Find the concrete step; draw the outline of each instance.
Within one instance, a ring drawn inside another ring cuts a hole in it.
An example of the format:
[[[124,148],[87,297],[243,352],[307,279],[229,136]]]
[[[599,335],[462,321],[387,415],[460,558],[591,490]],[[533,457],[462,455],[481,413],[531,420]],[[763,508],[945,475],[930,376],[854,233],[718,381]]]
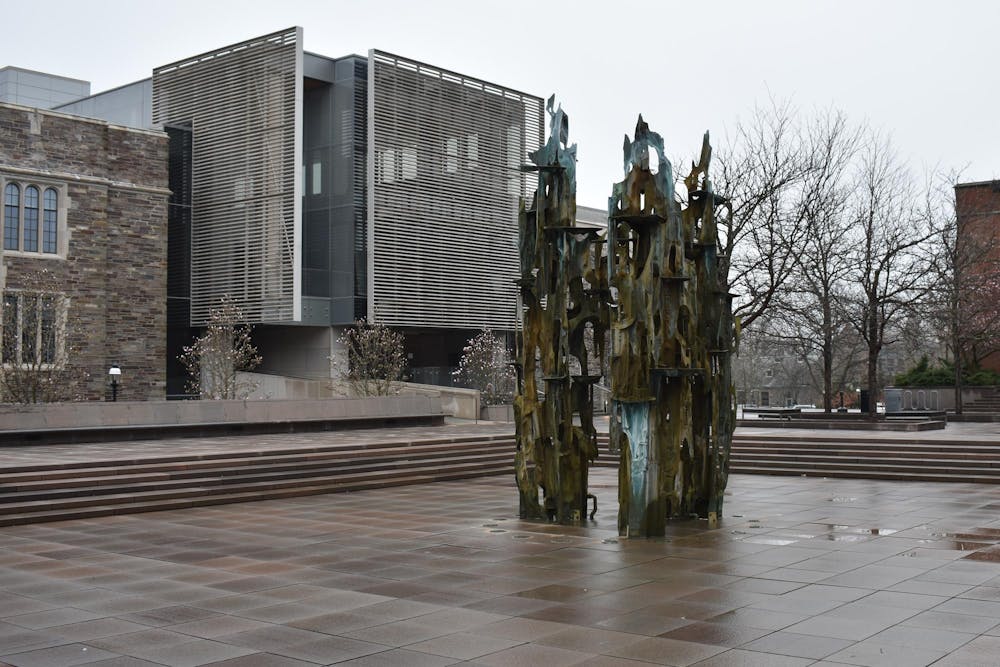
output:
[[[991,448],[983,447],[963,447],[957,446],[948,448],[926,447],[921,445],[893,447],[874,445],[870,447],[859,447],[855,445],[847,445],[840,447],[814,446],[810,443],[781,443],[777,444],[755,443],[748,445],[744,443],[735,443],[732,451],[784,454],[799,456],[854,456],[859,457],[893,455],[902,458],[938,458],[971,459],[977,458],[990,459],[1000,458],[1000,447]]]
[[[769,467],[821,471],[850,471],[854,472],[877,471],[896,471],[900,472],[931,471],[956,475],[974,474],[993,478],[1000,482],[1000,465],[979,464],[961,465],[962,462],[930,460],[914,460],[908,461],[890,460],[840,460],[836,461],[807,459],[799,460],[777,457],[772,458],[752,457],[746,458],[737,456],[730,459],[731,469],[748,467],[759,468]]]
[[[216,476],[239,475],[251,469],[265,466],[271,471],[319,469],[331,465],[348,465],[353,462],[377,460],[388,461],[426,460],[451,457],[459,453],[474,455],[489,453],[512,455],[514,446],[513,442],[467,442],[444,445],[418,445],[365,450],[337,449],[299,454],[278,453],[259,455],[242,455],[206,460],[163,461],[152,459],[137,463],[97,467],[68,465],[55,469],[37,470],[35,466],[26,466],[33,469],[22,471],[10,466],[0,476],[0,489],[58,488],[72,486],[110,484],[167,479],[179,479],[210,475]]]
[[[258,466],[224,469],[213,469],[209,472],[197,471],[166,473],[153,472],[126,476],[88,477],[27,482],[12,487],[0,482],[0,510],[6,502],[29,496],[38,499],[50,499],[80,496],[97,496],[112,493],[128,493],[159,489],[164,490],[209,485],[220,486],[259,482],[317,478],[335,474],[352,474],[385,471],[402,471],[431,464],[446,466],[456,463],[464,464],[481,463],[502,465],[513,459],[508,452],[466,452],[450,457],[395,459],[367,459],[359,463],[338,463],[298,467],[287,465],[278,470],[268,467]]]
[[[982,483],[991,484],[1000,483],[1000,479],[994,476],[971,474],[958,474],[950,472],[936,472],[928,470],[911,471],[889,470],[866,470],[862,471],[848,470],[813,471],[793,468],[742,466],[731,466],[730,472],[737,474],[750,474],[813,477],[868,479],[904,481],[938,482],[961,483]]]
[[[190,455],[9,466],[0,475],[0,526],[139,512],[377,488],[434,481],[513,473],[514,441],[510,436],[498,437],[444,438],[410,442],[390,442],[258,451],[222,452]]]
[[[20,499],[8,498],[0,507],[0,518],[7,515],[42,510],[67,510],[104,505],[128,506],[141,504],[148,505],[161,501],[165,501],[213,496],[230,496],[248,493],[259,493],[319,486],[333,490],[342,488],[349,489],[363,483],[375,483],[380,486],[390,486],[399,480],[416,477],[429,480],[443,474],[452,477],[477,476],[513,470],[513,461],[501,465],[494,461],[485,462],[453,463],[446,468],[435,465],[409,467],[404,470],[381,470],[365,472],[347,471],[341,474],[330,474],[317,477],[262,481],[237,482],[230,484],[218,484],[210,480],[201,480],[202,484],[190,484],[184,487],[171,489],[149,488],[134,492],[122,491],[110,486],[109,492],[98,495],[77,495],[56,499],[35,499],[32,494],[23,494]]]
[[[850,437],[833,439],[822,435],[806,439],[801,435],[748,434],[735,437],[730,454],[730,470],[735,473],[793,475],[879,479],[901,479],[934,481],[1000,483],[1000,444],[984,441],[945,441],[916,438],[908,441],[888,438]],[[608,453],[606,438],[599,442],[599,456],[594,465],[605,467],[618,467],[619,456]]]
[[[386,476],[381,478],[349,479],[328,483],[320,483],[217,494],[201,494],[179,498],[135,498],[130,502],[113,502],[66,508],[19,508],[0,514],[0,527],[6,526],[148,512],[162,511],[234,503],[289,498],[330,493],[346,492],[464,479],[475,477],[513,474],[513,464],[500,467],[489,467],[476,470],[434,471],[415,474]]]
[[[249,461],[291,459],[300,456],[321,455],[325,453],[340,453],[347,455],[365,456],[365,452],[379,452],[404,450],[415,447],[424,448],[439,446],[444,448],[493,443],[500,447],[503,443],[514,447],[515,443],[513,436],[475,436],[458,438],[441,438],[413,441],[368,442],[307,447],[253,450],[251,446],[241,452],[221,451],[180,455],[121,458],[100,458],[86,460],[4,466],[3,473],[48,472],[54,475],[66,469],[94,468],[122,469],[127,466],[147,465],[151,463],[164,464],[174,463],[180,468],[202,465],[213,465],[213,462],[244,459]]]

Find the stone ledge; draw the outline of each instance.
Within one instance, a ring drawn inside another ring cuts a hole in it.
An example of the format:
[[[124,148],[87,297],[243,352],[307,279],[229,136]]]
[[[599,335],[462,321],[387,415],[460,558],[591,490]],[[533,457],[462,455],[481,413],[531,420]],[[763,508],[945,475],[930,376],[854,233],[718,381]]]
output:
[[[0,443],[11,445],[112,440],[152,439],[166,437],[195,437],[213,435],[312,431],[390,425],[432,425],[444,423],[440,399],[426,396],[391,396],[370,398],[260,401],[163,401],[106,403],[89,402],[0,407]]]
[[[905,421],[879,421],[873,422],[860,420],[834,419],[829,420],[813,419],[743,419],[737,421],[737,427],[813,429],[818,430],[857,430],[910,432],[934,430],[943,430],[946,426],[946,422],[942,420]]]

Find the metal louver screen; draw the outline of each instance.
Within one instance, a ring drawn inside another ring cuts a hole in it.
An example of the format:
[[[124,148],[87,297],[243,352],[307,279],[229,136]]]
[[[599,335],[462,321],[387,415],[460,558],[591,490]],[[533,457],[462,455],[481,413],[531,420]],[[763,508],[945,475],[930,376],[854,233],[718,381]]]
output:
[[[225,294],[241,303],[250,321],[275,323],[301,320],[301,260],[300,187],[302,95],[302,28],[291,28],[158,68],[153,73],[153,122],[158,124],[190,122],[192,129],[191,316],[193,326],[206,323],[210,308]]]
[[[517,320],[515,279],[518,274],[518,200],[528,194],[526,176],[518,169],[543,141],[543,99],[377,51],[369,52],[368,230],[369,316],[386,325],[475,329],[485,326],[498,329],[514,329]]]

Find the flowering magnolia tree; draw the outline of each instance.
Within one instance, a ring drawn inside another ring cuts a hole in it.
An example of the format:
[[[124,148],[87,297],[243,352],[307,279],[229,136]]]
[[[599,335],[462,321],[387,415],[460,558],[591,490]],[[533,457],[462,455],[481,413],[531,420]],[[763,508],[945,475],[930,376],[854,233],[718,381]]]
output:
[[[188,390],[206,399],[218,400],[231,399],[244,399],[257,388],[258,384],[239,380],[238,372],[254,370],[263,360],[251,341],[251,328],[240,306],[228,296],[223,296],[218,306],[211,308],[206,331],[189,346],[184,347],[179,359],[189,372]]]
[[[362,396],[383,396],[393,393],[393,383],[402,379],[406,367],[405,342],[403,334],[392,330],[382,324],[370,324],[363,320],[357,320],[353,327],[346,329],[338,341],[346,353],[345,359],[334,359],[334,364],[339,367],[340,375],[355,395]]]
[[[516,376],[510,355],[503,341],[494,335],[490,329],[486,328],[471,340],[464,349],[459,368],[453,374],[461,384],[480,390],[484,405],[498,405],[512,402],[515,386]]]

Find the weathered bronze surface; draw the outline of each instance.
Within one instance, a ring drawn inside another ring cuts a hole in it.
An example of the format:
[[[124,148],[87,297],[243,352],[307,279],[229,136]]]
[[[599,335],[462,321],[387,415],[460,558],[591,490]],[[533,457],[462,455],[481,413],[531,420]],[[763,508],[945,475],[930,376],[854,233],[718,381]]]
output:
[[[518,394],[514,402],[517,434],[516,475],[520,498],[520,515],[525,518],[549,518],[563,523],[580,521],[586,511],[588,468],[597,455],[597,440],[593,417],[593,385],[603,376],[603,368],[594,367],[585,345],[585,332],[589,326],[598,347],[596,359],[602,361],[608,321],[606,260],[603,255],[604,243],[596,230],[577,227],[575,193],[576,145],[568,146],[568,119],[561,108],[553,109],[554,101],[551,97],[547,106],[550,116],[550,140],[530,157],[533,164],[524,168],[537,172],[538,185],[529,209],[522,204],[520,215],[520,292],[524,325],[519,340]]]
[[[640,116],[634,140],[625,139],[625,180],[612,186],[607,241],[597,231],[575,226],[575,145],[568,146],[568,117],[549,100],[550,138],[525,169],[538,173],[538,188],[528,209],[522,204],[519,222],[523,327],[519,339],[518,394],[515,398],[517,438],[516,471],[521,516],[577,523],[586,513],[588,466],[597,456],[593,411],[593,386],[604,374],[606,333],[611,330],[610,384],[611,388],[610,445],[621,454],[619,532],[628,536],[663,536],[667,517],[697,515],[714,520],[721,515],[735,415],[730,359],[738,341],[731,300],[717,255],[716,207],[724,201],[714,194],[708,174],[711,150],[706,133],[699,161],[684,181],[689,201],[682,208],[675,193],[672,170],[659,135],[651,131]],[[651,151],[658,161],[656,172],[649,168]],[[594,341],[589,355],[586,340]]]
[[[730,299],[717,259],[716,205],[723,201],[714,194],[708,174],[711,149],[706,133],[700,158],[684,181],[689,199],[683,209],[676,198],[671,164],[665,157],[662,138],[639,117],[634,141],[624,140],[626,180],[614,185],[609,207],[610,280],[618,295],[611,316],[612,338],[611,376],[612,408],[609,430],[611,447],[621,451],[619,533],[630,536],[663,536],[667,517],[696,515],[715,520],[720,514],[728,474],[730,445],[735,422],[730,358],[737,341]],[[649,162],[651,150],[658,160],[657,171],[651,171]]]

